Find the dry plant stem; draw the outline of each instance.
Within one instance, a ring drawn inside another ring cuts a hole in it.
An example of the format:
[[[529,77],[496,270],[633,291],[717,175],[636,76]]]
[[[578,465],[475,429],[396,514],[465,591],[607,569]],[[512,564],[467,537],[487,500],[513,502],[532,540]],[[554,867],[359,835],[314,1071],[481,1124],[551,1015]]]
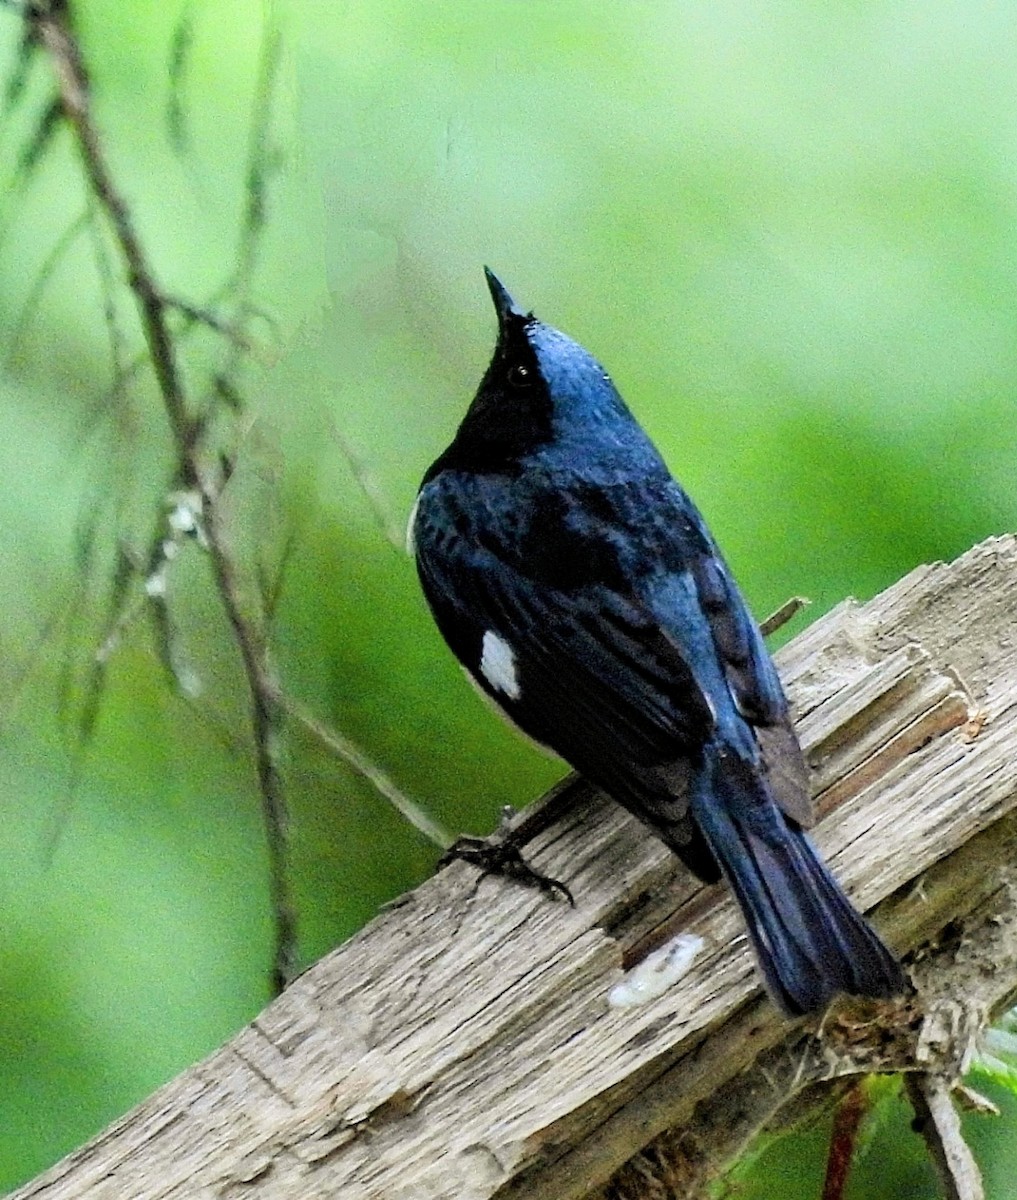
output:
[[[35,278],[10,337],[10,353],[12,361],[25,337],[46,289],[62,260],[76,240],[87,231],[92,216],[87,209],[71,222],[54,244],[41,265]]]
[[[295,973],[297,942],[296,919],[289,892],[287,853],[288,840],[287,809],[277,758],[281,707],[278,689],[269,667],[267,648],[243,611],[238,583],[224,533],[219,526],[219,507],[206,497],[206,532],[210,557],[222,602],[240,652],[251,697],[251,714],[255,762],[266,829],[269,858],[269,881],[275,925],[275,948],[271,979],[273,994],[280,994]]]
[[[401,552],[405,551],[407,535],[405,530],[398,528],[393,521],[378,483],[365,462],[352,443],[337,426],[333,425],[333,437],[368,505],[378,527],[389,544]]]
[[[279,715],[277,692],[267,661],[266,647],[245,610],[226,538],[218,519],[218,483],[201,462],[199,425],[189,413],[168,318],[169,311],[179,304],[163,296],[135,229],[127,203],[115,186],[92,115],[88,74],[62,2],[30,9],[26,17],[53,63],[64,113],[78,145],[91,193],[111,225],[127,268],[128,284],[137,302],[148,351],[174,443],[179,484],[200,494],[205,532],[220,598],[239,650],[251,698],[251,717],[256,767],[268,840],[270,884],[276,926],[272,979],[273,990],[278,993],[294,972],[296,957],[295,921],[288,891],[286,864],[286,805],[275,755]]]
[[[946,1200],[985,1200],[985,1192],[977,1165],[962,1133],[960,1119],[951,1094],[951,1080],[932,1073],[909,1075],[906,1080],[907,1090],[917,1117],[921,1134],[926,1143],[943,1187]]]
[[[962,1071],[985,1020],[1011,1002],[1017,985],[1017,654],[1012,632],[1017,599],[1017,538],[989,541],[952,565],[921,568],[866,605],[845,604],[822,618],[777,654],[824,811],[815,836],[838,878],[896,948],[907,951],[919,997],[896,1006],[843,1002],[818,1020],[787,1022],[762,995],[734,902],[723,888],[702,888],[636,821],[579,781],[557,790],[574,801],[543,825],[520,817],[536,869],[567,881],[577,900],[575,909],[457,862],[387,909],[356,937],[307,971],[233,1040],[18,1194],[18,1200],[325,1200],[701,1200],[759,1129],[803,1117],[870,1071],[912,1072],[948,1083]],[[643,1006],[618,1010],[606,1001],[625,964],[677,927],[701,935],[706,948],[674,988]]]
[[[859,1080],[849,1088],[840,1099],[835,1114],[822,1195],[822,1200],[842,1200],[854,1155],[858,1134],[867,1111],[867,1103],[863,1083]]]
[[[760,630],[764,637],[768,637],[783,627],[808,606],[810,602],[807,598],[800,596],[792,596],[759,623]]]
[[[332,753],[368,782],[400,812],[405,819],[437,847],[447,850],[454,838],[415,801],[398,787],[387,774],[361,752],[351,741],[318,720],[305,707],[283,693],[279,698],[286,713]]]
[[[166,307],[148,263],[125,202],[114,184],[91,113],[89,80],[78,44],[68,27],[66,10],[62,4],[28,11],[28,17],[54,64],[64,113],[74,133],[92,192],[110,221],[127,266],[129,285],[137,300],[150,357],[174,439],[185,486],[199,487],[199,474],[191,455],[196,427],[188,416],[172,338],[166,322]]]

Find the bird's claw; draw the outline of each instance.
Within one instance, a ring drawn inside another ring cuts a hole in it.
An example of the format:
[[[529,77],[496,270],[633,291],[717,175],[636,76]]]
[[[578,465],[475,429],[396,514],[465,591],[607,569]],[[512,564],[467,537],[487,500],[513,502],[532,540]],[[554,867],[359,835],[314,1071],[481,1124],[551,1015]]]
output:
[[[498,875],[517,880],[529,886],[535,886],[552,898],[563,897],[575,908],[575,902],[571,892],[566,885],[537,871],[526,861],[517,847],[503,835],[497,834],[488,839],[461,835],[442,855],[437,866],[443,867],[456,860],[468,862],[478,867],[483,875]]]

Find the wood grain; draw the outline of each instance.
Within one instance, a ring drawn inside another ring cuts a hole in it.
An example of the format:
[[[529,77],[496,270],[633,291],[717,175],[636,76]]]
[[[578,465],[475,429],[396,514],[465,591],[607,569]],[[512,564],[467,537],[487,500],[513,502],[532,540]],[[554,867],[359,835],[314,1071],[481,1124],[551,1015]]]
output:
[[[924,566],[869,603],[846,602],[810,627],[777,656],[814,778],[820,813],[814,836],[848,891],[864,909],[887,899],[875,919],[893,945],[918,955],[919,1002],[829,1015],[823,1025],[785,1022],[761,994],[736,907],[722,888],[703,888],[631,818],[580,782],[572,781],[521,818],[535,866],[570,885],[577,907],[456,863],[386,909],[361,933],[310,969],[232,1041],[15,1195],[20,1200],[229,1197],[367,1200],[467,1200],[635,1195],[633,1179],[687,1168],[688,1185],[725,1161],[756,1126],[811,1080],[873,1067],[952,1071],[957,1046],[919,1050],[931,1013],[940,1018],[945,985],[967,969],[965,989],[979,1023],[1017,987],[1017,924],[1009,862],[993,850],[1017,847],[1012,813],[1017,803],[1017,542],[1003,537],[979,546],[952,565]],[[682,982],[642,1008],[611,1009],[605,997],[624,969],[680,928],[701,934],[706,948]],[[950,923],[966,929],[966,958],[937,934]],[[992,955],[992,970],[978,967],[980,948]]]

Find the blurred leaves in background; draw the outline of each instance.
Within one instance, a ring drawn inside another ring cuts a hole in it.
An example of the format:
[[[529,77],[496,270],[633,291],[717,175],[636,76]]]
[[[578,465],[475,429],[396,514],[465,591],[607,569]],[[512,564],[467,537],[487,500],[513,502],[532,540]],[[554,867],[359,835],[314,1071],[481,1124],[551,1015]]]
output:
[[[503,803],[524,804],[562,771],[504,730],[475,698],[430,626],[409,561],[386,540],[342,449],[350,446],[380,497],[388,527],[402,527],[422,471],[448,440],[486,365],[495,330],[480,267],[489,262],[523,302],[596,352],[706,514],[759,615],[797,592],[814,598],[813,617],[847,595],[871,595],[922,561],[952,557],[989,534],[1017,528],[1017,92],[1013,72],[1017,11],[987,3],[808,3],[610,4],[505,0],[475,6],[374,0],[265,6],[241,0],[147,4],[87,0],[75,6],[111,162],[166,291],[204,303],[233,268],[260,51],[269,22],[282,31],[283,59],[272,124],[273,163],[256,300],[267,316],[247,378],[249,414],[232,501],[238,546],[276,562],[291,543],[275,630],[274,660],[289,691],[360,744],[449,829],[486,830]],[[228,1036],[265,1003],[270,932],[264,846],[237,665],[198,550],[176,563],[169,584],[201,695],[186,701],[167,686],[145,621],[132,624],[116,654],[93,741],[79,754],[72,720],[79,667],[94,647],[118,539],[144,546],[169,462],[164,418],[144,373],[121,405],[110,404],[111,352],[93,246],[78,225],[88,205],[67,133],[58,129],[31,173],[17,167],[52,90],[41,60],[0,125],[0,681],[1,691],[0,1188],[29,1177]],[[285,746],[304,963],[361,927],[381,902],[424,878],[436,853],[367,787],[297,732]],[[901,1105],[851,1195],[935,1196],[931,1173]],[[762,1196],[775,1177],[814,1190],[822,1139],[814,1134],[767,1150],[743,1187]],[[993,1197],[1013,1196],[1005,1126],[974,1122]],[[0,80],[16,72],[19,17],[0,8]],[[190,370],[214,354],[207,330],[191,339]]]

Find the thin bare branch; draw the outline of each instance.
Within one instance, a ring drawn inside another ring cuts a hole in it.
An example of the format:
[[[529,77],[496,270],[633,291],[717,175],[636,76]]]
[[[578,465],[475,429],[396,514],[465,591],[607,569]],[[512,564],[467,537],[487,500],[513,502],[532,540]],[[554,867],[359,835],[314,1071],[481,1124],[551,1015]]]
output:
[[[271,629],[274,623],[285,580],[286,574],[296,543],[296,535],[294,530],[290,529],[283,538],[282,548],[274,565],[270,567],[265,561],[263,557],[259,556],[257,567],[259,588],[266,629]]]
[[[187,69],[189,65],[194,34],[192,5],[188,3],[181,13],[172,35],[169,59],[169,88],[166,117],[170,143],[176,152],[181,155],[187,152],[189,140],[184,99]]]
[[[163,301],[166,308],[176,310],[186,318],[185,327],[192,325],[204,326],[234,345],[240,351],[247,353],[254,349],[254,344],[240,325],[218,314],[212,310],[192,303],[182,298],[173,296],[164,296]]]
[[[360,489],[365,499],[378,527],[388,542],[401,552],[405,546],[405,533],[393,520],[384,495],[374,475],[362,457],[340,428],[333,422],[332,429],[333,438],[349,467],[354,480]]]
[[[100,219],[97,199],[93,196],[89,196],[88,227],[92,243],[94,260],[98,274],[103,306],[104,322],[109,341],[113,375],[110,387],[101,407],[102,414],[110,412],[119,413],[127,395],[127,373],[129,365],[126,333],[117,306],[118,283],[107,238]]]
[[[90,82],[79,46],[70,28],[64,5],[30,11],[29,16],[54,66],[63,112],[74,133],[92,194],[110,222],[127,267],[129,285],[138,303],[145,337],[182,469],[186,472],[185,485],[196,486],[199,481],[193,451],[192,422],[187,413],[184,390],[173,342],[166,321],[165,305],[132,220],[130,210],[114,182],[97,129],[92,118]]]
[[[864,1089],[864,1082],[860,1079],[851,1085],[840,1099],[835,1115],[821,1200],[843,1200],[848,1177],[855,1153],[859,1131],[867,1111],[867,1100]]]
[[[26,187],[51,146],[59,129],[63,112],[59,101],[54,101],[47,105],[36,122],[32,136],[25,142],[19,155],[14,178],[17,189],[22,189]]]
[[[276,157],[271,144],[271,120],[275,85],[281,57],[281,37],[277,28],[270,24],[265,27],[259,62],[249,140],[247,175],[245,183],[246,205],[240,239],[234,259],[236,266],[225,286],[225,293],[237,298],[242,312],[248,301],[262,235],[267,218],[267,201],[266,188]]]
[[[219,479],[205,467],[200,439],[203,425],[190,413],[169,315],[174,306],[159,287],[126,202],[113,180],[101,139],[92,115],[90,80],[63,1],[30,10],[25,16],[54,66],[62,111],[74,135],[93,199],[108,220],[126,267],[128,285],[138,306],[142,329],[175,449],[177,484],[201,497],[198,519],[205,534],[219,596],[238,648],[250,696],[254,755],[268,842],[270,886],[276,930],[272,975],[273,988],[279,992],[296,969],[295,917],[289,895],[286,865],[287,811],[277,764],[278,716],[277,689],[267,661],[267,647],[244,608],[237,573],[217,510]]]
[[[251,695],[254,757],[266,829],[269,860],[269,884],[276,927],[275,951],[272,972],[273,990],[280,992],[294,975],[296,968],[296,917],[289,891],[287,858],[288,838],[288,813],[278,761],[279,721],[279,691],[268,663],[267,646],[245,613],[236,569],[227,548],[228,542],[220,521],[218,506],[206,504],[205,521],[209,552],[219,593],[242,660]]]
[[[436,846],[446,850],[455,840],[441,825],[428,815],[423,806],[400,789],[383,770],[379,767],[358,747],[346,737],[317,720],[305,707],[291,697],[281,694],[280,700],[287,714],[324,746],[368,782],[402,814],[404,818]]]
[[[35,316],[45,291],[66,254],[88,226],[91,214],[86,210],[73,220],[56,241],[43,261],[36,275],[11,334],[8,362],[13,362]]]
[[[811,603],[807,598],[800,596],[795,596],[790,598],[760,622],[760,630],[765,638],[770,636],[788,623]]]
[[[918,1129],[925,1141],[943,1187],[946,1200],[985,1200],[984,1187],[979,1169],[972,1153],[963,1136],[959,1117],[951,1095],[951,1082],[940,1075],[914,1072],[907,1075],[905,1085],[916,1115]]]
[[[38,41],[34,34],[31,23],[26,21],[19,44],[14,68],[9,77],[4,92],[3,109],[0,113],[0,120],[5,119],[18,104],[25,92],[32,67],[37,58]],[[5,0],[6,5],[13,8],[15,4],[10,0]]]

